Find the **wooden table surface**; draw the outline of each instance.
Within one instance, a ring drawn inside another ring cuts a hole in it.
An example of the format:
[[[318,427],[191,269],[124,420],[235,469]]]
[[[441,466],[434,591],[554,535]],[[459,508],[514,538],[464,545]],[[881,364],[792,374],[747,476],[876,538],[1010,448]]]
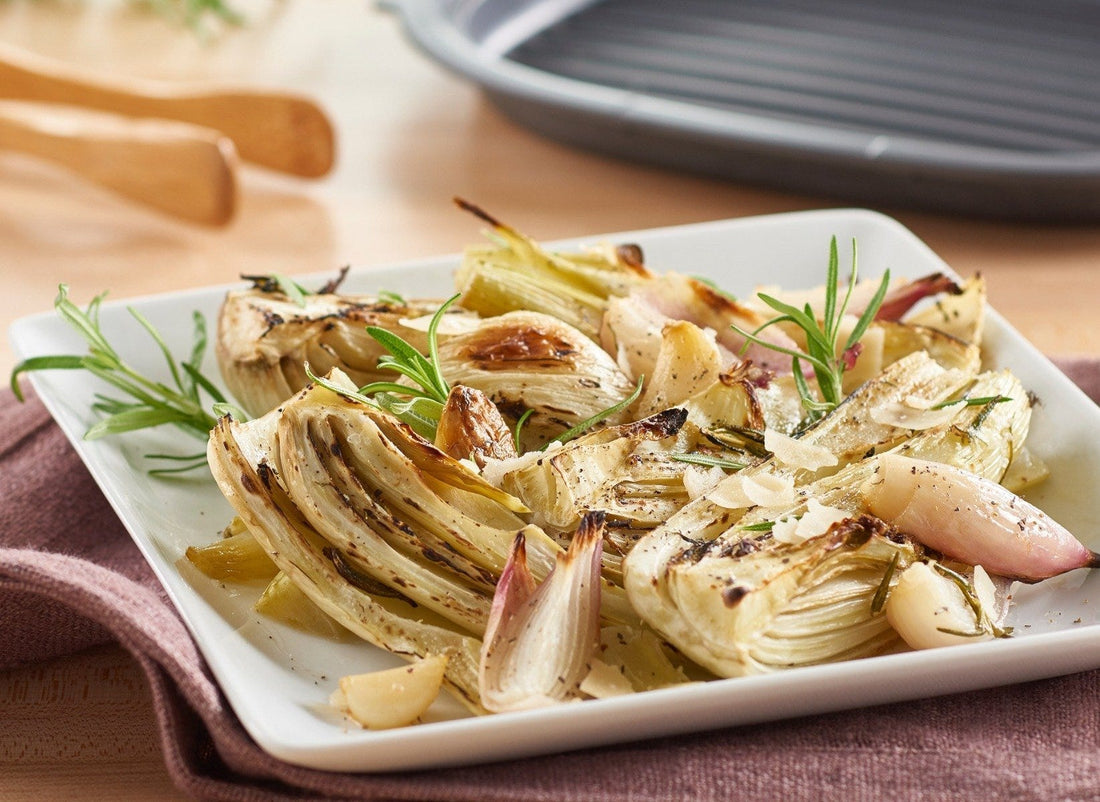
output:
[[[335,171],[320,181],[296,180],[249,168],[242,173],[240,211],[229,228],[207,229],[177,222],[122,201],[49,165],[0,153],[0,322],[4,329],[18,316],[50,309],[58,282],[68,283],[79,302],[106,288],[119,298],[233,281],[240,272],[303,273],[456,252],[477,236],[478,226],[450,204],[454,194],[469,198],[538,238],[545,239],[839,205],[827,199],[788,195],[602,158],[546,141],[508,121],[468,85],[427,60],[404,39],[395,17],[361,0],[331,0],[323,4],[291,0],[247,5],[247,25],[204,40],[122,3],[0,3],[0,41],[108,73],[171,80],[209,80],[290,89],[311,94],[330,112],[337,129],[339,153]],[[115,647],[104,647],[45,664],[0,673],[0,800],[47,799],[180,799],[163,769],[149,699],[141,674],[126,653]],[[911,228],[962,274],[981,271],[988,279],[992,304],[1048,354],[1100,354],[1100,328],[1093,319],[1100,296],[1100,228],[1013,225],[886,210]],[[15,360],[7,341],[0,345],[0,373],[6,376]]]

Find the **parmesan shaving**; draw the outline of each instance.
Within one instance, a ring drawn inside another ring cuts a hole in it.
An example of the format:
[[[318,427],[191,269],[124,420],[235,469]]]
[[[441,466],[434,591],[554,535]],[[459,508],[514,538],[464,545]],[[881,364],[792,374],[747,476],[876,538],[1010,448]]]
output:
[[[961,401],[936,409],[929,407],[924,409],[920,404],[926,403],[925,400],[910,396],[905,401],[887,404],[873,408],[870,414],[873,421],[877,423],[915,431],[930,429],[950,423],[965,403]],[[911,404],[915,400],[917,405]]]
[[[745,509],[755,506],[774,507],[794,504],[796,499],[793,477],[786,474],[763,474],[753,477],[734,474],[718,484],[707,496],[710,501],[728,509]]]
[[[917,395],[909,394],[903,401],[904,404],[916,410],[928,410],[937,404],[932,400]]]
[[[551,441],[544,450],[533,450],[513,458],[501,459],[486,458],[486,463],[481,470],[481,477],[491,484],[499,488],[501,487],[504,477],[509,474],[531,466],[540,460],[552,456],[553,452],[562,447],[562,443],[558,441]]]
[[[836,455],[824,448],[801,441],[770,428],[765,430],[764,437],[764,447],[773,454],[778,462],[789,467],[815,470],[825,467],[837,466],[838,462]]]
[[[690,499],[694,500],[709,492],[725,479],[726,473],[721,467],[715,466],[706,469],[698,466],[689,466],[685,469],[682,479],[684,487]]]
[[[589,672],[579,685],[581,692],[593,698],[605,698],[634,693],[634,688],[618,667],[610,665],[596,658],[590,660],[591,667]]]
[[[824,505],[814,499],[809,499],[804,514],[800,517],[788,516],[775,523],[772,530],[773,537],[782,543],[795,544],[825,534],[836,524],[850,517],[849,513],[838,508]]]

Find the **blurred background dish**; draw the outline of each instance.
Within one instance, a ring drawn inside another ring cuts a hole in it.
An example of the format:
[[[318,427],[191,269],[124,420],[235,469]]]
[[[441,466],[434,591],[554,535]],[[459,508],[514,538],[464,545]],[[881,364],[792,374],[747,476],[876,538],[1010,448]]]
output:
[[[887,204],[988,217],[1051,221],[1086,221],[1100,216],[1100,4],[1061,0],[1038,4],[1024,0],[911,0],[695,0],[673,3],[656,0],[400,0],[396,5],[412,38],[436,60],[483,86],[495,104],[516,121],[556,140],[602,152],[720,177],[873,205]]]

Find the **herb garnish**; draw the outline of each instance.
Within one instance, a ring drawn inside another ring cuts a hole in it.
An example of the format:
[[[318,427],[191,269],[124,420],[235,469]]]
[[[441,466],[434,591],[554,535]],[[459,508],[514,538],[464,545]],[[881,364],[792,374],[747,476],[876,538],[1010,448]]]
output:
[[[754,524],[749,524],[736,527],[741,531],[752,532],[770,532],[774,528],[775,522],[773,521],[765,521]]]
[[[305,366],[307,377],[315,383],[340,395],[383,409],[408,424],[420,435],[430,440],[434,440],[443,409],[451,388],[442,374],[439,362],[437,330],[443,316],[461,295],[455,294],[441,305],[431,318],[427,331],[429,352],[426,357],[401,336],[382,328],[371,326],[366,327],[367,333],[390,352],[379,358],[378,367],[395,371],[411,380],[412,385],[383,381],[369,383],[355,391],[348,390],[313,374],[308,364]]]
[[[128,306],[128,311],[154,341],[164,357],[172,380],[171,385],[147,379],[125,362],[107,340],[100,326],[99,313],[105,294],[97,295],[83,311],[68,299],[68,286],[61,284],[55,303],[56,311],[88,342],[88,353],[84,355],[58,355],[27,358],[13,369],[10,380],[13,393],[22,402],[23,397],[18,380],[19,374],[51,369],[86,370],[134,400],[123,400],[96,393],[92,408],[108,416],[92,426],[85,434],[85,439],[92,440],[108,435],[171,424],[200,439],[206,439],[216,422],[216,415],[228,412],[243,420],[248,416],[231,405],[220,391],[200,370],[207,343],[205,319],[198,311],[193,313],[194,336],[189,358],[178,363],[158,330],[136,309]],[[206,466],[205,451],[188,455],[147,454],[146,458],[181,462],[180,466],[150,470],[151,474],[179,473]],[[207,411],[204,396],[211,400],[211,412]]]
[[[999,396],[989,396],[959,399],[951,401],[946,401],[933,405],[930,409],[936,410],[945,408],[960,403],[968,407],[989,405],[1008,402],[1012,400],[1010,397],[998,395]]]
[[[535,411],[534,409],[527,409],[518,419],[515,425],[513,441],[517,453],[522,453],[521,436],[521,431],[523,426],[531,415],[533,415]]]
[[[975,631],[967,632],[941,627],[937,628],[938,631],[962,637],[978,637],[986,634],[982,626],[983,621],[989,624],[992,634],[998,638],[1008,637],[1012,631],[1010,627],[1003,628],[996,625],[984,609],[981,601],[977,594],[973,581],[939,563],[934,563],[933,568],[942,576],[951,580],[959,589],[975,617]]]
[[[710,467],[718,467],[728,470],[737,471],[746,467],[746,463],[738,462],[730,459],[702,453],[674,453],[670,455],[673,460],[686,463]]]
[[[870,610],[873,615],[881,612],[884,607],[891,588],[891,583],[899,562],[900,552],[895,552],[873,597]]]
[[[451,388],[443,376],[439,359],[437,330],[442,317],[462,294],[458,293],[450,298],[433,314],[427,330],[428,354],[424,355],[402,337],[379,327],[368,326],[366,332],[390,352],[379,359],[377,367],[393,370],[414,382],[410,385],[394,382],[372,382],[353,392],[316,376],[306,364],[306,373],[310,380],[338,394],[383,409],[407,423],[424,438],[434,440],[442,412]],[[554,438],[551,442],[564,442],[577,436],[632,404],[641,394],[644,378],[640,376],[637,385],[628,397],[583,421]],[[522,426],[534,411],[529,409],[517,422],[514,437],[518,452]]]
[[[407,303],[405,298],[397,292],[386,290],[381,290],[376,294],[379,300],[384,303],[396,305],[404,305]]]
[[[631,394],[619,402],[584,420],[552,439],[552,442],[558,442],[563,443],[579,436],[609,417],[627,408],[636,401],[641,394],[645,378],[643,374],[638,379],[635,388]]]
[[[890,272],[886,270],[878,288],[842,347],[838,348],[839,328],[849,303],[858,275],[856,245],[853,239],[851,269],[845,296],[838,307],[839,278],[837,241],[835,235],[831,240],[825,291],[823,318],[820,324],[808,302],[802,310],[764,293],[757,294],[760,300],[781,314],[751,332],[734,325],[730,326],[749,342],[791,356],[794,379],[808,417],[807,423],[812,423],[839,405],[843,398],[842,381],[844,370],[852,364],[859,353],[859,341],[878,312],[889,286]],[[762,330],[782,322],[792,322],[805,332],[808,350],[802,352],[763,340],[758,335]],[[815,397],[802,373],[802,361],[811,364],[822,400]]]

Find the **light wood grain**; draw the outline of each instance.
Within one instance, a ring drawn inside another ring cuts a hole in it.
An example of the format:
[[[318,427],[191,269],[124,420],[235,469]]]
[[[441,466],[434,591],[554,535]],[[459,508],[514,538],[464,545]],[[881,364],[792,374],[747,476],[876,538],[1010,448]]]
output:
[[[330,270],[343,264],[370,265],[455,252],[478,236],[479,225],[450,204],[454,194],[469,198],[538,238],[549,239],[836,205],[825,199],[795,196],[627,163],[566,148],[518,127],[485,102],[475,89],[426,60],[403,39],[395,19],[361,0],[291,1],[258,6],[246,26],[208,44],[111,3],[0,3],[0,40],[98,72],[157,81],[224,81],[313,96],[331,113],[342,145],[336,169],[316,183],[253,170],[242,172],[238,214],[230,226],[217,232],[180,224],[136,208],[47,165],[13,154],[0,154],[0,323],[50,308],[59,281],[70,283],[74,299],[84,301],[107,288],[115,298],[229,282],[241,272],[305,273]],[[0,801],[33,798],[99,800],[165,798],[169,784],[153,741],[134,740],[117,722],[103,727],[99,745],[68,742],[57,734],[102,720],[123,675],[141,683],[134,665],[117,649],[0,676],[0,717],[9,736],[0,741]],[[1100,229],[1032,227],[901,212],[896,215],[964,275],[980,271],[987,277],[993,304],[1045,352],[1100,354],[1100,328],[1092,320],[1100,292]],[[8,701],[20,687],[30,700],[55,693],[66,702],[20,706],[21,726],[7,728]],[[119,713],[152,731],[151,709],[141,701]],[[0,345],[0,373],[15,364],[7,343]],[[97,758],[99,747],[116,750],[114,763]]]
[[[308,177],[322,176],[331,169],[334,159],[334,136],[328,116],[309,98],[285,92],[263,92],[245,89],[220,89],[98,75],[12,47],[0,45],[0,97],[76,105],[139,118],[160,118],[178,120],[221,131],[232,139],[243,158],[274,169]]]
[[[55,104],[0,100],[0,150],[14,151],[47,160],[131,200],[188,221],[211,225],[225,225],[232,217],[236,207],[236,152],[232,141],[216,130],[189,124],[157,119],[137,120]]]
[[[187,798],[173,787],[163,765],[150,696],[143,673],[127,654],[117,647],[102,647],[19,670],[0,672],[0,709],[4,726],[0,727],[0,801],[72,799],[170,800]]]

